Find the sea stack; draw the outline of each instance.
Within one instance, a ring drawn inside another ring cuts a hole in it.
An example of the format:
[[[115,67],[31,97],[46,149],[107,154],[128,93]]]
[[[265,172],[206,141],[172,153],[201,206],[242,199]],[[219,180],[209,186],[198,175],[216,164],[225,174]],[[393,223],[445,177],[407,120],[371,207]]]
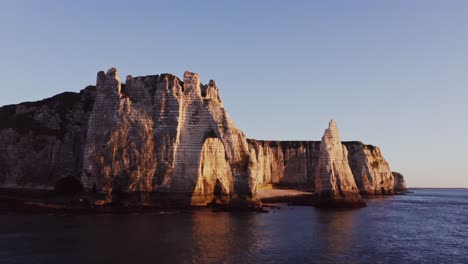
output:
[[[406,183],[404,177],[401,173],[397,172],[392,172],[392,173],[394,177],[394,182],[395,184],[394,189],[396,194],[405,194],[407,191]]]
[[[331,119],[328,129],[326,129],[320,145],[319,160],[315,179],[316,191],[319,198],[317,205],[321,207],[365,207],[366,205],[364,201],[360,195],[353,176],[348,160],[348,153],[346,148],[342,145],[339,132],[335,121]]]

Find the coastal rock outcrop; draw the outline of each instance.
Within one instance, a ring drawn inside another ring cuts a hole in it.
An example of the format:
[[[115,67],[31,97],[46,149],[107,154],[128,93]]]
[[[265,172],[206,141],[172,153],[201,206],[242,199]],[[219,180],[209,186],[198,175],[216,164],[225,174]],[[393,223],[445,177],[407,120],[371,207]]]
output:
[[[111,68],[106,73],[101,71],[97,74],[96,86],[88,86],[79,93],[64,93],[45,100],[0,107],[0,189],[17,189],[24,190],[53,189],[73,179],[73,186],[81,184],[86,192],[102,202],[118,202],[124,192],[128,198],[135,194],[137,203],[157,203],[163,199],[176,200],[178,206],[217,204],[249,204],[257,208],[256,193],[257,187],[263,185],[278,185],[299,187],[318,192],[324,197],[345,201],[361,201],[357,189],[364,195],[392,194],[404,189],[404,178],[392,173],[379,148],[357,142],[341,142],[335,123],[331,123],[322,141],[265,141],[249,139],[236,127],[227,114],[220,99],[219,90],[214,80],[203,86],[197,73],[185,72],[183,81],[171,74],[167,74],[133,77],[128,74],[124,85],[120,80],[117,69]]]
[[[332,120],[321,141],[319,159],[317,167],[315,190],[320,199],[319,204],[327,206],[366,206],[360,195],[353,176],[348,160],[348,153],[346,147],[343,146],[341,142],[339,132],[335,122]]]
[[[271,184],[276,185],[306,188],[311,190],[315,190],[315,177],[319,158],[321,141],[266,141],[250,139],[248,141],[252,162],[249,168],[254,175],[259,185],[267,185]],[[341,142],[348,151],[348,162],[355,180],[357,186],[361,195],[369,196],[374,195],[391,194],[395,194],[394,184],[396,180],[391,170],[380,149],[376,146],[368,145],[358,141]]]
[[[243,133],[235,127],[225,111],[219,98],[217,88],[212,80],[208,86],[201,86],[198,74],[186,72],[184,76],[183,90],[181,96],[176,140],[177,144],[174,153],[174,162],[168,166],[171,173],[166,175],[162,184],[162,190],[170,192],[193,192],[192,196],[204,196],[196,191],[200,188],[195,188],[201,175],[201,166],[203,150],[206,141],[211,138],[217,138],[224,148],[225,159],[229,165],[232,175],[231,179],[234,192],[228,193],[231,195],[252,198],[256,185],[254,180],[250,176],[245,168],[248,164],[249,156],[247,142]]]
[[[406,193],[407,191],[407,189],[405,179],[403,175],[401,173],[397,172],[392,172],[392,173],[394,177],[394,184],[395,182],[394,189],[395,193]]]
[[[220,100],[216,84],[213,80],[206,86],[202,85],[197,74],[185,71],[183,82],[168,74],[133,78],[127,75],[125,89],[122,88],[116,69],[112,68],[106,74],[99,72],[97,80],[97,93],[94,107],[89,120],[87,141],[85,150],[83,174],[81,178],[85,189],[96,189],[108,194],[110,201],[114,191],[125,192],[150,192],[171,193],[180,198],[179,205],[204,205],[216,198],[229,197],[218,201],[226,201],[235,196],[251,199],[257,185],[245,169],[249,159],[247,142],[243,133],[235,127],[225,111]],[[214,193],[220,189],[221,196]]]
[[[209,203],[226,204],[229,200],[230,195],[234,193],[233,175],[232,168],[229,163],[226,154],[225,148],[220,139],[214,138],[208,138],[203,145],[198,175],[199,175],[194,192],[192,196],[192,205],[205,205]]]
[[[394,194],[394,187],[395,183],[394,176],[391,171],[389,165],[384,158],[379,148],[371,145],[366,145],[360,142],[345,142],[344,144],[348,151],[349,163],[358,188],[361,194],[366,195],[377,195]]]
[[[96,87],[97,91],[94,106],[88,122],[88,128],[84,156],[83,172],[80,178],[85,189],[92,189],[101,191],[107,194],[109,200],[113,200],[112,193],[119,192],[151,191],[153,177],[156,167],[153,134],[153,121],[139,105],[133,103],[129,97],[123,95],[120,80],[116,68],[111,68],[107,73],[99,72]]]
[[[83,162],[83,146],[86,142],[87,124],[94,102],[96,90],[94,86],[89,86],[79,93],[66,92],[38,102],[28,102],[15,105],[8,105],[0,108],[0,187],[6,189],[25,189],[48,190],[53,189],[56,182],[63,178],[70,177],[79,178]]]

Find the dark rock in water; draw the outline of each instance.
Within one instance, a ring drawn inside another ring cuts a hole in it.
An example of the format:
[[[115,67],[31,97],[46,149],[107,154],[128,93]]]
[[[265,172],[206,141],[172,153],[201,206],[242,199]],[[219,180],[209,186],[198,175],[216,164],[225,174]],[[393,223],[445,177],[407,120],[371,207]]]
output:
[[[406,183],[404,177],[401,173],[397,172],[392,172],[393,175],[395,180],[395,184],[394,187],[395,193],[400,194],[406,193],[407,192]]]
[[[262,208],[262,204],[260,200],[256,199],[251,199],[253,200],[241,198],[233,198],[235,199],[231,199],[228,205],[229,208],[234,211],[241,210],[239,211],[248,210],[254,210],[252,211],[261,210]]]
[[[216,212],[268,212],[262,207],[262,203],[261,201],[257,199],[251,200],[252,199],[238,198],[233,198],[226,204],[210,204],[210,207]]]
[[[84,191],[84,189],[81,183],[77,178],[73,177],[65,177],[61,179],[55,184],[55,193],[61,195],[75,195],[80,193]]]

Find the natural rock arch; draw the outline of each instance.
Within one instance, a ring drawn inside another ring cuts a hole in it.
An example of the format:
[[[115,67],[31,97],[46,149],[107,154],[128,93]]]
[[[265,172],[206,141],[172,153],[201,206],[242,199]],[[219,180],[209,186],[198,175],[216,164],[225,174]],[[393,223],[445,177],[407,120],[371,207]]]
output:
[[[200,163],[198,177],[192,197],[191,204],[194,205],[205,205],[210,202],[225,203],[228,201],[230,196],[233,191],[233,178],[231,166],[227,158],[225,148],[221,140],[217,138],[207,138],[203,145],[200,158]]]

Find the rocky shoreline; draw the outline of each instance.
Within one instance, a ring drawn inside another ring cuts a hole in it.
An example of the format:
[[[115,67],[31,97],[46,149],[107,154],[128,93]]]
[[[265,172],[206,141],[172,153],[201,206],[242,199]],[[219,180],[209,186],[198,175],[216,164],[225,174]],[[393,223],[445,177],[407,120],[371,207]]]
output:
[[[94,204],[85,199],[83,195],[69,196],[57,194],[53,191],[41,191],[33,190],[29,191],[21,190],[0,190],[0,212],[7,213],[68,214],[133,214],[156,213],[182,211],[189,214],[192,210],[205,209],[210,209],[214,212],[258,212],[262,213],[267,212],[271,208],[279,208],[283,204],[297,206],[310,206],[320,208],[360,208],[366,206],[358,201],[354,203],[344,200],[331,201],[329,200],[322,201],[318,194],[306,190],[302,187],[295,189],[291,189],[280,187],[259,191],[257,200],[253,200],[247,203],[245,199],[235,200],[225,204],[213,202],[204,206],[185,206],[178,203],[176,197],[167,197],[159,196],[154,199],[160,201],[157,203],[137,203],[139,202],[109,203],[95,202]],[[364,199],[369,199],[381,197],[382,196],[363,196]],[[403,192],[396,195],[403,195],[407,192]]]

